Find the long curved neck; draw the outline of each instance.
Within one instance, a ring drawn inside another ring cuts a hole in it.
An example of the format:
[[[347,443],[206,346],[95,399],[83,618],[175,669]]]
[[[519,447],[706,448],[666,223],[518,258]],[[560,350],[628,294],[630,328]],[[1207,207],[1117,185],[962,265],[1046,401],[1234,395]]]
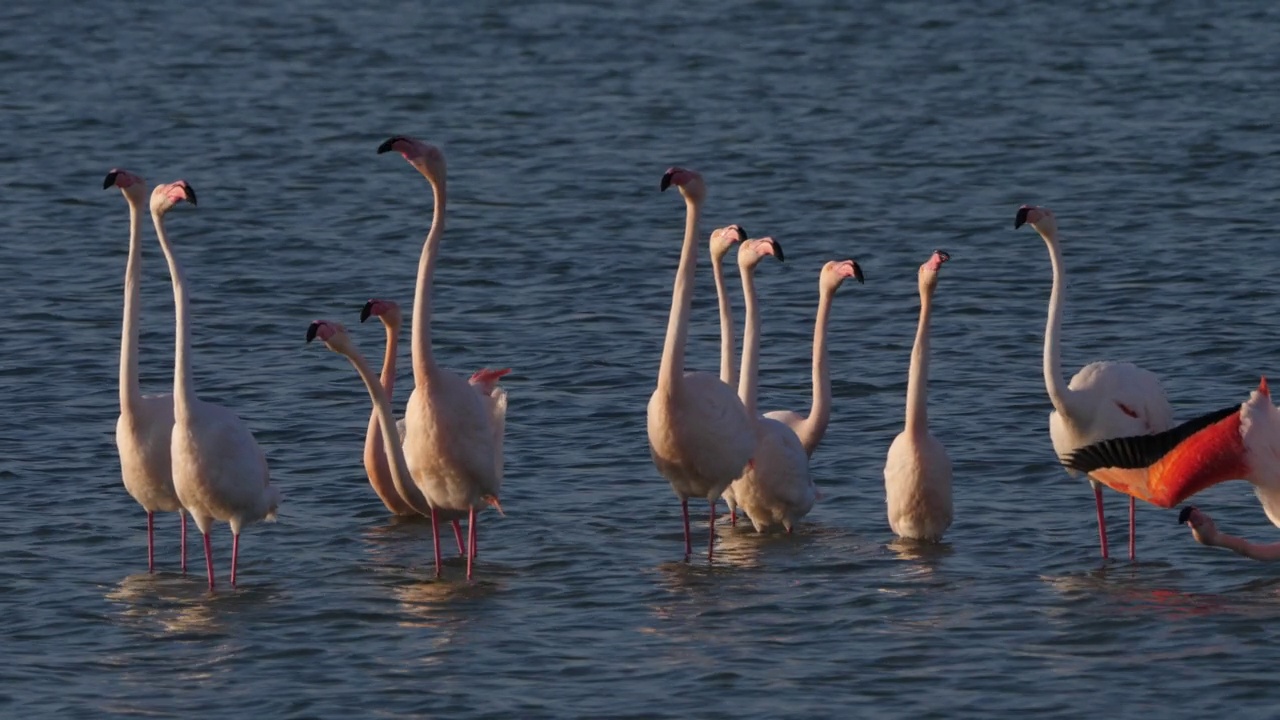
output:
[[[141,220],[139,203],[129,198],[130,222],[130,233],[129,250],[125,278],[123,314],[119,376],[119,392],[122,413],[132,412],[141,402],[138,362],[139,344],[139,316],[141,269]]]
[[[383,365],[379,379],[382,387],[388,399],[394,396],[394,384],[395,380],[398,346],[399,328],[388,325],[386,329],[386,341]]]
[[[826,334],[835,291],[824,288],[820,290],[820,299],[815,321],[812,364],[812,374],[813,394],[811,411],[800,427],[799,438],[807,453],[811,456],[821,441],[829,424],[832,398]]]
[[[175,305],[176,328],[175,333],[174,384],[173,391],[175,402],[175,418],[186,416],[195,398],[194,390],[190,375],[190,338],[189,303],[185,277],[165,232],[163,215],[153,211],[152,216],[158,239],[167,262],[171,278]]]
[[[379,412],[375,404],[371,413],[366,438],[364,457],[367,473],[381,495],[389,492],[394,483],[390,476],[389,465],[384,449]],[[388,402],[393,395],[397,357],[399,328],[386,325],[386,348],[382,370],[379,380]]]
[[[1065,289],[1065,277],[1061,252],[1055,235],[1050,233],[1041,233],[1050,254],[1053,277],[1044,341],[1043,360],[1043,371],[1047,391],[1056,410],[1063,415],[1068,414],[1067,403],[1071,392],[1063,378],[1061,366],[1061,355],[1060,336]]]
[[[758,365],[760,320],[752,270],[741,267],[741,274],[746,312],[738,394],[750,418],[757,416]]]
[[[672,303],[658,378],[658,388],[670,391],[677,386],[683,371],[683,365],[688,333],[688,325],[692,302],[694,278],[697,260],[696,243],[697,226],[700,214],[700,205],[695,201],[686,199],[687,210],[685,235],[679,264],[673,288]]]
[[[731,386],[736,386],[736,371],[734,359],[735,342],[731,303],[726,288],[723,273],[722,257],[712,254],[712,262],[715,284],[718,297],[721,332],[721,354],[720,377],[721,381]]]
[[[383,450],[387,457],[392,480],[398,493],[414,510],[425,515],[430,515],[430,508],[425,498],[412,480],[402,449],[398,441],[399,437],[390,403],[382,385],[365,360],[358,352],[353,350],[349,353],[343,352],[349,359],[364,383],[372,401],[375,413],[381,426]]]
[[[423,387],[435,365],[432,353],[430,328],[431,316],[431,283],[445,222],[446,180],[442,177],[436,180],[429,179],[433,190],[434,206],[432,223],[421,254],[415,293],[411,336],[413,365],[415,385]]]
[[[930,354],[930,325],[933,289],[922,288],[920,292],[921,304],[917,332],[911,356],[908,380],[906,409],[905,430],[908,434],[928,432],[927,401],[928,369]]]

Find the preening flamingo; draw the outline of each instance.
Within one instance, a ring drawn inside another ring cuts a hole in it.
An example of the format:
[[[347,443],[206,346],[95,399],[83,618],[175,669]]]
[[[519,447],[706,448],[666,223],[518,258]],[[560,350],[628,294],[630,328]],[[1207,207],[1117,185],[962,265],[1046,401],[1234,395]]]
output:
[[[148,571],[154,573],[154,513],[177,511],[181,519],[181,569],[186,572],[186,516],[174,490],[170,463],[170,439],[174,421],[174,399],[172,394],[141,395],[138,360],[141,269],[141,213],[147,198],[147,186],[141,177],[119,168],[110,171],[104,179],[103,188],[119,187],[128,204],[130,213],[130,243],[125,277],[124,308],[119,377],[120,414],[116,426],[116,440],[125,488],[147,513]]]
[[[752,420],[732,387],[710,373],[683,371],[697,258],[696,235],[706,185],[700,175],[693,171],[673,166],[663,176],[659,189],[676,186],[686,202],[686,225],[681,255],[674,282],[671,308],[656,388],[647,406],[647,432],[652,458],[658,471],[667,479],[682,505],[686,558],[692,551],[688,514],[688,498],[701,497],[709,500],[710,534],[707,559],[713,557],[715,534],[715,501],[750,461],[755,442]]]
[[[1243,479],[1252,484],[1264,511],[1273,524],[1280,528],[1280,411],[1273,405],[1265,377],[1244,403],[1202,415],[1161,433],[1109,439],[1076,449],[1060,458],[1066,467],[1085,473],[1116,490],[1164,508],[1172,508],[1201,491],[1228,480]],[[1191,507],[1183,509],[1178,522],[1188,523],[1211,544],[1220,539],[1211,520]],[[1260,559],[1278,559],[1280,554],[1273,546],[1253,546],[1243,541],[1221,543],[1242,554]]]
[[[278,489],[270,485],[266,458],[246,425],[229,408],[197,399],[191,377],[190,356],[190,314],[186,280],[164,228],[164,215],[180,200],[196,205],[196,193],[184,180],[157,186],[152,192],[150,205],[157,236],[168,263],[175,301],[176,341],[174,383],[174,424],[170,448],[174,489],[180,502],[192,516],[202,534],[210,590],[216,585],[209,532],[214,520],[229,521],[233,535],[231,585],[236,585],[239,538],[243,526],[261,520],[273,520],[282,497]]]
[[[375,402],[367,432],[363,460],[367,475],[375,492],[393,514],[401,516],[420,515],[400,493],[392,477],[383,443],[379,411]],[[393,301],[382,299],[369,299],[361,310],[360,321],[364,322],[370,317],[377,317],[384,325],[386,332],[386,340],[384,360],[379,380],[389,405],[394,395],[394,390],[399,334],[402,323],[402,314],[399,305]],[[452,524],[460,555],[466,555],[459,519],[454,519]],[[398,446],[403,440],[403,419],[389,425],[396,430],[395,441]],[[410,490],[416,493],[416,486]]]
[[[1262,561],[1271,561],[1280,560],[1280,543],[1253,543],[1243,538],[1227,534],[1218,530],[1212,518],[1206,513],[1193,506],[1188,506],[1180,513],[1179,522],[1191,528],[1194,539],[1201,544],[1211,547],[1222,547],[1249,558]]]
[[[1075,449],[1106,439],[1162,432],[1172,426],[1172,411],[1159,380],[1153,373],[1126,362],[1094,362],[1082,368],[1066,386],[1062,380],[1060,339],[1061,319],[1065,288],[1065,277],[1055,215],[1047,208],[1024,205],[1017,212],[1014,228],[1029,224],[1040,234],[1049,250],[1053,273],[1053,281],[1044,342],[1043,369],[1047,390],[1054,408],[1049,417],[1050,435],[1055,452],[1060,458]],[[1108,547],[1101,489],[1096,479],[1090,479],[1095,495],[1102,557],[1108,558]],[[1132,560],[1135,555],[1135,506],[1130,498],[1129,513],[1130,524],[1129,553]]]
[[[435,146],[404,136],[393,136],[379,146],[378,154],[396,150],[427,179],[433,190],[434,208],[432,223],[421,254],[413,310],[411,347],[415,385],[406,408],[403,448],[414,482],[431,503],[437,575],[440,571],[438,522],[468,516],[468,552],[467,577],[471,579],[476,552],[477,524],[476,511],[490,504],[502,513],[499,497],[503,472],[503,439],[507,402],[506,393],[495,381],[510,370],[484,371],[472,376],[474,383],[440,367],[433,356],[431,340],[431,284],[444,228],[446,197],[446,165],[443,153]]]
[[[917,332],[910,361],[904,431],[895,438],[889,449],[884,470],[888,518],[891,529],[900,537],[933,542],[939,541],[952,522],[952,465],[945,448],[929,431],[927,415],[928,368],[930,353],[930,321],[933,297],[942,264],[950,259],[949,253],[936,249],[930,259],[918,269],[918,281],[921,304]]]
[[[721,355],[720,380],[733,388],[737,386],[737,370],[735,360],[735,333],[733,324],[731,303],[727,292],[723,275],[723,260],[734,243],[742,242],[748,239],[745,230],[739,225],[731,225],[711,231],[709,242],[714,281],[717,293],[721,331]],[[732,526],[736,526],[736,507],[731,492],[727,491],[723,496],[728,504]]]
[[[742,281],[746,310],[746,318],[739,384],[739,396],[749,417],[755,418],[756,444],[751,463],[725,494],[730,498],[730,508],[740,505],[758,533],[780,525],[790,534],[796,522],[809,512],[816,500],[817,491],[809,472],[808,457],[796,433],[780,421],[757,415],[758,373],[761,317],[754,282],[754,270],[763,257],[772,255],[783,261],[782,247],[772,238],[744,241],[738,252],[738,262]]]

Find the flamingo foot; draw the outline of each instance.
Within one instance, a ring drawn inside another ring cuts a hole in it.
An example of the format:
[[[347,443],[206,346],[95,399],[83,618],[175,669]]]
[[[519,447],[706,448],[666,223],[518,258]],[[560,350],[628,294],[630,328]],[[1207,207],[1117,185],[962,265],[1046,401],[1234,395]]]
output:
[[[438,525],[438,516],[436,508],[432,506],[430,515],[431,519],[433,542],[434,557],[435,577],[437,578],[441,577],[442,569],[442,563]]]
[[[469,510],[468,521],[468,545],[470,549],[467,562],[467,578],[469,582],[473,577],[473,565],[475,554],[477,523],[475,508],[473,507]]]
[[[1100,539],[1101,553],[1103,559],[1108,559],[1109,557],[1105,517],[1101,489],[1100,485],[1095,485],[1094,489]]]
[[[148,573],[154,573],[154,519],[152,510],[147,512],[148,559]]]
[[[239,533],[233,533],[233,555],[230,574],[230,583],[233,588],[235,588],[236,584],[238,557]]]
[[[688,506],[687,499],[681,499],[684,532],[685,550],[685,557],[687,561],[692,553],[690,526],[688,511]]]
[[[460,522],[456,519],[452,521],[452,525],[454,532],[460,557],[466,556],[466,551],[462,534]]]
[[[716,504],[714,500],[709,503],[709,534],[708,557],[709,564],[713,561],[714,544],[716,536],[715,530],[716,510]]]
[[[180,541],[181,549],[181,569],[184,576],[187,571],[187,514],[181,510],[179,511],[181,522],[181,537]]]
[[[202,533],[206,560],[206,565],[209,589],[212,593],[215,588],[215,580],[214,569],[210,536],[206,533]]]
[[[1132,561],[1136,559],[1136,501],[1134,497],[1130,495],[1129,502],[1129,518],[1130,526],[1128,547],[1129,553],[1129,559]]]

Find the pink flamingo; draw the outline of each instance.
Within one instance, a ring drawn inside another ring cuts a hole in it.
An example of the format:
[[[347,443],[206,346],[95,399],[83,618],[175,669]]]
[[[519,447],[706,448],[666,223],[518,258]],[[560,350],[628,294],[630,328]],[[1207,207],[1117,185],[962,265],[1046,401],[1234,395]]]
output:
[[[714,280],[717,292],[721,330],[721,359],[720,380],[731,387],[737,387],[737,369],[735,363],[735,335],[733,323],[731,303],[727,292],[723,274],[723,259],[734,244],[747,240],[747,234],[741,225],[731,225],[712,231],[709,241]],[[731,492],[727,489],[723,495],[729,508],[731,525],[736,527],[736,506]]]
[[[131,496],[143,507],[147,514],[148,570],[154,573],[154,513],[177,511],[181,519],[181,567],[184,574],[187,568],[186,537],[187,518],[174,490],[170,458],[170,438],[174,422],[174,400],[172,394],[142,395],[139,382],[139,316],[142,248],[140,234],[142,208],[147,199],[147,187],[141,177],[116,167],[104,179],[103,188],[119,187],[128,204],[130,213],[130,244],[125,279],[124,312],[119,375],[120,413],[116,427],[116,439],[124,485]]]

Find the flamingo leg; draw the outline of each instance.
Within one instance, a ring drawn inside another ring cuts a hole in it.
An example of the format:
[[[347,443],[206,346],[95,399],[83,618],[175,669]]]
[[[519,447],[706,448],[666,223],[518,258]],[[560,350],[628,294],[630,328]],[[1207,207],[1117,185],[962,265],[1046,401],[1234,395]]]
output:
[[[154,520],[152,511],[147,511],[147,525],[148,547],[148,569],[149,573],[154,573]]]
[[[1095,484],[1094,489],[1099,531],[1102,559],[1109,559],[1105,517],[1101,489],[1101,485]]]
[[[737,518],[736,511],[736,507],[734,508],[730,508],[731,512],[731,526],[736,528],[736,522]]]
[[[208,577],[209,589],[212,593],[215,587],[215,580],[214,569],[210,536],[206,533],[202,533],[206,560],[207,575]]]
[[[470,542],[469,546],[470,554],[469,556],[473,561],[478,558],[478,525],[472,526],[469,525],[470,538]]]
[[[459,520],[455,519],[452,523],[452,525],[459,552],[459,556],[466,556],[466,549],[465,547]]]
[[[709,503],[709,533],[708,560],[710,563],[713,559],[714,544],[716,535],[715,531],[716,509],[716,504],[714,500]]]
[[[432,506],[431,511],[431,520],[433,540],[435,571],[435,577],[440,578],[442,570],[442,562],[439,537],[438,522],[438,516],[436,508]]]
[[[685,558],[688,559],[691,554],[691,538],[687,499],[682,498],[681,502],[682,508],[685,548]]]
[[[1129,519],[1130,525],[1128,549],[1129,551],[1129,558],[1131,561],[1136,559],[1136,528],[1135,524],[1136,518],[1136,502],[1134,497],[1130,495],[1129,502]]]
[[[179,512],[181,521],[181,565],[182,573],[185,575],[187,571],[187,517],[186,513],[180,510]]]
[[[468,524],[468,545],[471,551],[468,555],[467,564],[467,579],[471,581],[472,577],[473,563],[474,558],[477,528],[477,522],[475,508],[473,507],[469,509]]]
[[[236,586],[237,567],[238,557],[239,533],[233,533],[233,555],[230,574],[230,583],[233,588]]]

